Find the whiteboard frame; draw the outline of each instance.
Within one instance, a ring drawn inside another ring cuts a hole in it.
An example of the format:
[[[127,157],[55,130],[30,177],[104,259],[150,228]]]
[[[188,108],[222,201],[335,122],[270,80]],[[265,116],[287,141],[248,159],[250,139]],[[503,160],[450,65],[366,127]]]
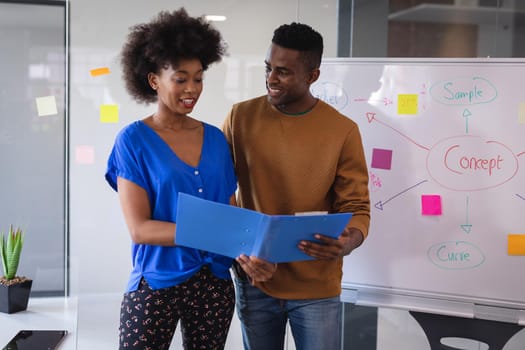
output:
[[[381,307],[440,314],[468,318],[476,318],[503,322],[516,323],[525,326],[525,302],[521,303],[513,301],[496,299],[488,299],[473,297],[464,297],[452,294],[430,292],[361,284],[343,281],[341,297],[342,301],[364,306]],[[431,64],[435,65],[446,64],[464,65],[485,63],[490,64],[502,64],[512,66],[525,66],[525,58],[495,58],[489,57],[467,58],[374,58],[361,57],[357,58],[324,58],[321,67],[321,78],[323,71],[323,65],[331,65],[340,63],[359,64],[394,64],[398,65]]]

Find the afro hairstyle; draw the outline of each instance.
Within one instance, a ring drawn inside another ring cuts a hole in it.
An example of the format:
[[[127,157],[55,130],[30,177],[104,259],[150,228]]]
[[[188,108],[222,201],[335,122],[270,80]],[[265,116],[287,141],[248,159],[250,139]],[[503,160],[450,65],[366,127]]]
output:
[[[120,58],[125,86],[131,97],[140,103],[152,103],[157,101],[157,93],[150,86],[147,78],[149,73],[158,73],[161,69],[171,66],[176,66],[179,61],[185,59],[199,59],[205,71],[213,62],[219,62],[226,53],[227,48],[219,31],[214,28],[203,16],[197,17],[190,17],[184,7],[172,12],[162,11],[153,19],[149,22],[132,26],[122,49]]]

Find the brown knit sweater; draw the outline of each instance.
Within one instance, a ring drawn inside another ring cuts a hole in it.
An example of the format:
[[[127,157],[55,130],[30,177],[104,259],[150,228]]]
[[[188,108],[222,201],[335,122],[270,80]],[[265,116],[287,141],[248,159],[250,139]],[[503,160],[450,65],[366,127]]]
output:
[[[223,126],[223,130],[231,146],[239,183],[238,204],[242,207],[273,215],[312,211],[351,212],[353,216],[348,226],[357,228],[367,237],[370,218],[370,209],[368,187],[368,173],[360,134],[357,124],[320,100],[310,112],[299,116],[290,116],[282,113],[266,101],[266,95],[234,105]],[[270,281],[256,284],[260,289],[273,297],[285,299],[311,299],[332,297],[341,294],[342,262],[341,258],[332,260],[313,260],[279,264],[276,272]]]

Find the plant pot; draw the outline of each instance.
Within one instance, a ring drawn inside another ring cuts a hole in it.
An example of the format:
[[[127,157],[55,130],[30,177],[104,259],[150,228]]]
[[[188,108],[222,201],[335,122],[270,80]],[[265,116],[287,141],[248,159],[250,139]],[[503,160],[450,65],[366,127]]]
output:
[[[22,282],[9,285],[1,284],[0,282],[0,312],[11,314],[16,312],[23,311],[27,309],[28,302],[32,285],[32,280],[27,279]]]

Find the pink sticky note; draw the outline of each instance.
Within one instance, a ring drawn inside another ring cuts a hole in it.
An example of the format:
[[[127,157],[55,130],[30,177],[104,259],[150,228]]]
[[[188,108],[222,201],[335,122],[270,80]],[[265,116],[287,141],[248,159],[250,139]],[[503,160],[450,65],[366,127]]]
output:
[[[81,145],[76,147],[75,154],[75,158],[77,163],[80,164],[93,164],[95,155],[94,154],[94,148],[93,146],[85,145]]]
[[[437,216],[442,214],[441,196],[439,195],[422,195],[421,198],[422,211],[422,215],[432,215]]]
[[[389,170],[391,169],[392,157],[392,150],[378,149],[375,148],[373,149],[371,166],[372,168],[385,169]]]

